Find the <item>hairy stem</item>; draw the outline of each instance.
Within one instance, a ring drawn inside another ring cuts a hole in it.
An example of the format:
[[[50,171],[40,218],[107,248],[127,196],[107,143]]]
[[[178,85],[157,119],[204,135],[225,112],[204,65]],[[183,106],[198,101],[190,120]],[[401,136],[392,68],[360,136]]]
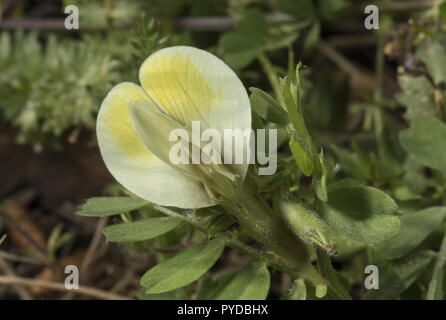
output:
[[[251,237],[263,244],[283,261],[278,267],[280,270],[288,273],[295,277],[301,276],[312,282],[316,286],[318,296],[325,296],[326,288],[325,280],[309,262],[309,254],[306,246],[287,226],[280,216],[273,211],[264,201],[252,193],[247,186],[244,184],[239,187],[231,202],[224,204],[227,209],[238,221]]]
[[[352,299],[349,294],[339,280],[334,269],[333,269],[329,255],[325,251],[321,249],[317,249],[318,260],[320,271],[324,277],[328,280],[329,287],[332,294],[334,296],[338,299],[343,300],[350,300]]]

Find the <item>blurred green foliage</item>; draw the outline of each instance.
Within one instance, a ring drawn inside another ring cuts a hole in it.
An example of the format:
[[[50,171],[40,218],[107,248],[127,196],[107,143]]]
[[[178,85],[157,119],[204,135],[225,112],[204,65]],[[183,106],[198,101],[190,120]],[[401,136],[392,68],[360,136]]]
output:
[[[386,26],[380,32],[341,31],[345,21],[362,22],[364,7],[369,1],[341,0],[219,0],[83,1],[65,0],[64,4],[74,4],[80,7],[80,32],[1,32],[0,37],[0,113],[9,124],[17,128],[17,142],[32,144],[38,150],[47,145],[62,147],[66,141],[74,142],[80,130],[94,132],[96,114],[103,99],[113,85],[125,81],[137,81],[137,68],[148,55],[165,46],[184,44],[200,46],[218,55],[234,68],[250,90],[254,128],[278,128],[280,151],[277,174],[258,178],[253,165],[248,175],[251,186],[276,207],[281,192],[285,189],[290,198],[305,204],[299,209],[321,215],[311,228],[298,229],[301,237],[310,239],[309,246],[320,241],[318,225],[323,225],[323,243],[328,242],[338,254],[331,259],[340,263],[339,281],[348,280],[355,288],[355,298],[376,299],[416,298],[445,299],[445,267],[433,252],[446,251],[440,244],[446,228],[444,213],[446,201],[446,101],[446,1],[440,1],[431,9],[422,7],[418,10],[391,10],[392,1],[375,1],[390,8],[381,13]],[[209,288],[219,286],[242,297],[239,281],[252,281],[252,291],[260,290],[259,296],[264,298],[267,278],[264,266],[248,264],[240,269],[205,275],[199,279],[196,288],[192,285],[177,289],[175,282],[169,282],[174,291],[139,295],[144,299],[213,297],[217,294]],[[152,252],[159,262],[168,261],[183,243],[206,238],[185,223],[170,223],[155,239],[125,239],[129,249]],[[209,236],[217,236],[238,226],[220,207],[193,211],[185,210],[180,213],[202,227]],[[184,17],[192,19],[202,16],[219,16],[233,19],[234,28],[193,31],[179,28],[177,22]],[[135,208],[108,212],[118,213],[126,224],[125,231],[134,227],[140,234],[146,219],[159,219],[165,213],[147,204],[136,213],[129,213]],[[370,264],[382,266],[382,290],[365,292],[362,288],[364,266]],[[336,41],[354,34],[372,36],[377,46],[342,49]],[[303,279],[297,279],[283,297],[290,299],[312,298]],[[110,196],[129,196],[119,186],[107,189]],[[262,283],[253,282],[250,271],[265,275]],[[294,55],[304,62],[296,77]],[[329,43],[333,51],[321,50],[320,43]],[[272,17],[279,15],[283,20],[272,24]],[[197,263],[205,273],[210,265]],[[151,287],[157,281],[153,275],[148,281]],[[195,273],[187,279],[195,280],[202,275]],[[302,214],[290,222],[302,221]],[[356,71],[366,75],[358,80]],[[368,218],[357,221],[362,213]],[[106,232],[120,231],[120,226]],[[373,78],[370,86],[366,76]]]
[[[38,143],[44,141],[52,143],[57,142],[54,138],[60,137],[66,131],[84,127],[91,129],[95,127],[95,116],[100,102],[113,83],[119,79],[118,67],[120,63],[114,59],[98,38],[87,35],[83,41],[60,39],[53,35],[48,36],[43,44],[36,33],[28,33],[18,32],[14,34],[4,33],[0,34],[0,64],[2,71],[0,75],[0,93],[1,99],[0,106],[5,117],[14,125],[20,128],[18,140],[22,142]]]

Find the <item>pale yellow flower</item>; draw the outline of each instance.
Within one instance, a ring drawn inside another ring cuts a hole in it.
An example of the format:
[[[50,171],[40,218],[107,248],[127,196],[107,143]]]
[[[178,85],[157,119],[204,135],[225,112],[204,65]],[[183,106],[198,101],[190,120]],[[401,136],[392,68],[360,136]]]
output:
[[[97,132],[99,147],[106,166],[116,180],[132,193],[148,201],[161,205],[185,208],[196,208],[214,205],[213,200],[206,191],[200,176],[191,165],[173,165],[168,159],[169,151],[174,142],[169,142],[169,134],[176,128],[190,129],[192,121],[200,121],[202,127],[216,129],[221,132],[225,129],[240,129],[245,130],[251,128],[251,112],[249,98],[243,85],[236,75],[225,63],[215,56],[203,50],[184,46],[177,46],[160,50],[147,58],[142,65],[139,71],[140,86],[128,82],[119,84],[110,91],[101,106],[97,121]],[[242,178],[246,175],[248,163],[228,165],[229,169]]]

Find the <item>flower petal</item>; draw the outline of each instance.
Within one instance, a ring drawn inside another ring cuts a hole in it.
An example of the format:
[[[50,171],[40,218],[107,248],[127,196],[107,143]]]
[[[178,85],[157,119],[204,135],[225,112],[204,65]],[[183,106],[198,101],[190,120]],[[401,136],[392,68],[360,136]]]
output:
[[[249,97],[243,85],[236,75],[225,63],[215,56],[203,50],[184,46],[177,46],[160,50],[146,59],[139,71],[139,78],[143,88],[154,101],[169,115],[178,122],[190,128],[192,121],[199,121],[203,130],[207,128],[218,130],[223,137],[224,129],[232,129],[251,130],[251,111]],[[244,154],[248,155],[249,145],[249,137],[238,136],[232,141],[235,146],[237,142],[242,144]],[[230,166],[237,174],[244,177],[248,165],[248,161],[242,164],[234,164]],[[222,152],[227,159],[232,158],[229,154]]]
[[[201,183],[191,179],[176,169],[162,161],[151,152],[138,137],[132,125],[129,107],[132,102],[141,101],[151,108],[157,108],[141,87],[131,83],[121,83],[113,88],[102,103],[97,120],[97,132],[99,147],[106,166],[117,181],[134,194],[146,200],[160,205],[173,206],[184,208],[198,208],[213,205]]]
[[[130,104],[130,114],[133,127],[138,137],[153,154],[166,163],[172,166],[193,180],[200,180],[193,167],[190,163],[189,155],[190,151],[191,135],[183,126],[161,111],[154,103],[150,104],[145,101],[135,101]],[[186,156],[188,165],[179,163],[174,164],[169,157],[172,149],[178,142],[182,147],[182,151]],[[170,135],[177,129],[182,129],[188,135],[182,137],[179,143],[177,139],[170,140]]]

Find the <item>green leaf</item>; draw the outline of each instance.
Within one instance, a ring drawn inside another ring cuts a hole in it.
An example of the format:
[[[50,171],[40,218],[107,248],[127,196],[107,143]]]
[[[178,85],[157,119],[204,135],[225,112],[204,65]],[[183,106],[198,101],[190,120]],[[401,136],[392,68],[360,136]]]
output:
[[[333,246],[330,240],[326,236],[329,228],[325,222],[313,211],[296,202],[288,201],[281,203],[280,213],[291,230],[302,240],[307,243],[316,245],[330,253],[333,252]]]
[[[399,260],[392,263],[386,267],[386,270],[380,270],[379,286],[379,290],[368,290],[364,298],[367,300],[389,300],[395,298],[412,284],[425,269],[428,265],[433,257],[433,252],[428,251],[419,252],[413,253]]]
[[[88,199],[80,208],[76,213],[76,214],[84,216],[97,217],[103,217],[115,215],[139,209],[149,204],[147,201],[138,198],[128,197],[97,197]]]
[[[336,252],[336,258],[343,259],[352,256],[365,248],[366,248],[366,244],[357,241],[345,236],[332,228],[329,228],[326,236],[329,238],[334,245],[334,248]]]
[[[445,277],[446,261],[446,234],[444,234],[442,242],[439,250],[437,254],[435,265],[432,273],[432,277],[429,283],[428,290],[426,297],[427,300],[443,300],[446,287]]]
[[[251,63],[264,49],[266,45],[268,36],[268,24],[263,14],[258,9],[251,9],[244,12],[234,31],[226,33],[220,38],[220,45],[223,49],[224,53],[224,59],[233,69],[240,69],[245,67]]]
[[[106,227],[103,231],[108,241],[115,242],[123,242],[142,241],[152,239],[168,232],[180,225],[182,221],[180,219],[172,217],[160,217],[158,218],[151,218],[139,220],[140,221],[117,224]]]
[[[265,16],[260,10],[256,9],[249,9],[244,11],[237,25],[235,30],[240,33],[255,39],[258,43],[264,45],[268,37],[268,24],[266,20]]]
[[[211,299],[215,295],[216,295],[219,290],[228,279],[233,275],[234,271],[223,271],[216,276],[216,277],[210,274],[209,273],[202,277],[200,281],[197,286],[196,295],[197,300],[207,300]]]
[[[226,229],[232,225],[233,223],[234,225],[234,220],[231,216],[226,213],[222,213],[214,216],[209,222],[206,226],[206,230],[209,236],[213,236],[218,233]]]
[[[361,181],[367,181],[371,176],[371,166],[369,162],[364,162],[362,157],[356,152],[351,152],[339,147],[333,145],[332,148],[336,155],[339,159],[341,163],[343,170],[351,175],[357,179]]]
[[[247,66],[256,59],[259,54],[262,53],[263,49],[262,45],[258,43],[255,39],[249,37],[249,36],[234,32],[229,32],[224,34],[220,40],[220,43],[223,49],[224,53],[224,61],[230,66],[235,69],[241,69]]]
[[[291,122],[296,133],[302,141],[310,142],[311,138],[306,127],[305,122],[301,113],[300,99],[300,79],[298,73],[295,78],[296,83],[292,83],[292,79],[295,77],[287,76],[281,86],[281,92],[286,109]],[[299,71],[299,65],[298,65],[296,73],[300,72]]]
[[[340,10],[345,6],[345,0],[324,0],[319,3],[320,5],[320,11],[323,16],[331,16],[336,13]]]
[[[291,49],[289,53],[288,72],[288,76],[281,82],[280,89],[280,93],[283,101],[284,107],[287,111],[291,123],[287,128],[290,139],[289,142],[289,146],[294,159],[296,163],[304,175],[311,176],[315,169],[315,162],[316,156],[315,149],[311,137],[308,132],[305,122],[301,113],[300,96],[301,87],[300,84],[300,70],[301,64],[298,64],[294,70],[294,59]]]
[[[287,296],[287,300],[306,300],[307,298],[307,290],[305,282],[303,279],[298,279],[293,282],[292,287],[290,290],[291,291],[288,297]]]
[[[294,32],[290,34],[287,34],[277,39],[270,39],[266,45],[266,49],[269,50],[276,50],[287,47],[291,46],[297,39],[300,35],[296,32]]]
[[[169,36],[166,36],[161,30],[159,23],[150,15],[143,13],[138,20],[133,30],[133,33],[131,37],[131,41],[133,49],[132,57],[134,61],[136,67],[139,68],[141,62],[147,57],[153,53],[169,45]]]
[[[445,300],[446,284],[445,277],[446,267],[444,263],[441,263],[441,267],[437,267],[439,262],[437,261],[430,281],[426,295],[426,300]]]
[[[277,5],[280,10],[293,16],[299,19],[303,19],[310,18],[314,16],[316,12],[315,7],[312,0],[298,0],[300,1],[292,0],[276,0]]]
[[[179,289],[163,293],[157,294],[147,294],[143,288],[140,292],[139,291],[138,296],[137,296],[139,300],[186,300],[189,298],[188,295],[186,288],[179,288]]]
[[[333,130],[338,130],[344,128],[346,123],[348,106],[350,103],[350,86],[348,78],[336,79],[330,67],[323,67],[318,69],[314,85],[308,92],[306,102],[307,106],[304,110],[305,119],[307,124],[313,128],[317,128]]]
[[[426,40],[420,44],[417,50],[416,55],[419,59],[423,60],[426,65],[428,71],[432,78],[436,84],[446,81],[446,36],[443,34],[439,34],[431,38]]]
[[[236,271],[225,279],[216,290],[211,299],[216,300],[265,300],[268,294],[270,285],[270,277],[269,272],[266,266],[263,262],[254,262]]]
[[[445,288],[443,288],[444,284],[444,279],[445,269],[444,264],[442,268],[435,268],[434,273],[433,272],[431,281],[429,282],[429,286],[428,291],[426,295],[426,300],[444,300],[444,294]]]
[[[144,286],[149,294],[162,293],[186,286],[196,280],[212,267],[222,253],[225,245],[223,241],[218,239],[214,239],[197,244],[183,251],[171,258],[155,266],[144,274],[140,281],[141,285]]]
[[[409,155],[406,159],[403,166],[404,174],[403,179],[404,185],[410,189],[413,192],[417,194],[422,194],[427,187],[428,181],[427,183],[428,177],[425,176],[424,171],[424,166],[417,161],[411,156]]]
[[[401,225],[399,231],[395,236],[380,244],[377,251],[385,257],[389,259],[393,259],[401,257],[415,248],[446,218],[446,207],[432,207],[426,209],[405,214],[401,218]]]
[[[331,192],[337,189],[348,187],[362,186],[364,184],[356,180],[349,178],[344,178],[346,179],[342,179],[332,182],[328,187],[328,191]]]
[[[405,116],[410,119],[419,115],[436,115],[437,113],[435,99],[435,90],[431,83],[426,76],[414,76],[403,74],[398,77],[398,83],[402,90],[396,97],[399,103],[405,106],[407,110]]]
[[[266,120],[283,126],[287,125],[289,121],[287,113],[283,109],[277,101],[271,96],[267,93],[257,88],[252,87],[248,89],[252,92],[250,98],[252,109],[261,117]]]
[[[199,280],[201,281],[198,282],[195,295],[197,300],[207,300],[214,291],[217,285],[216,280],[215,282],[212,276],[212,275],[208,273]]]
[[[446,171],[446,125],[436,118],[428,116],[419,116],[412,119],[410,128],[401,132],[400,135],[400,140],[404,149],[420,163],[431,168],[437,169],[442,171]]]
[[[299,168],[302,172],[307,177],[311,176],[314,170],[314,165],[313,161],[311,157],[307,151],[301,144],[298,140],[295,135],[291,135],[289,143],[289,146],[293,156]]]
[[[254,108],[252,108],[251,117],[252,115],[252,129],[256,132],[260,129],[265,129],[265,126],[262,119],[257,112],[254,111]]]
[[[319,165],[317,166],[316,167],[315,173],[313,177],[313,182],[317,197],[321,200],[324,201],[328,201],[327,182],[328,170],[329,170],[327,161],[326,160],[324,156],[323,150],[322,149],[318,156],[317,160],[319,161]]]
[[[391,237],[398,231],[400,224],[400,220],[394,214],[397,209],[397,205],[393,199],[385,193],[377,189],[370,187],[357,186],[351,187],[339,188],[329,193],[328,202],[319,202],[321,214],[329,225],[346,236],[358,241],[370,244],[375,244],[383,241]]]
[[[446,2],[442,1],[440,5],[438,9],[439,9],[439,17],[444,20],[446,19]]]
[[[315,21],[312,26],[308,33],[304,43],[304,52],[307,53],[311,52],[315,47],[319,41],[320,37],[321,31],[320,23],[317,21]]]

